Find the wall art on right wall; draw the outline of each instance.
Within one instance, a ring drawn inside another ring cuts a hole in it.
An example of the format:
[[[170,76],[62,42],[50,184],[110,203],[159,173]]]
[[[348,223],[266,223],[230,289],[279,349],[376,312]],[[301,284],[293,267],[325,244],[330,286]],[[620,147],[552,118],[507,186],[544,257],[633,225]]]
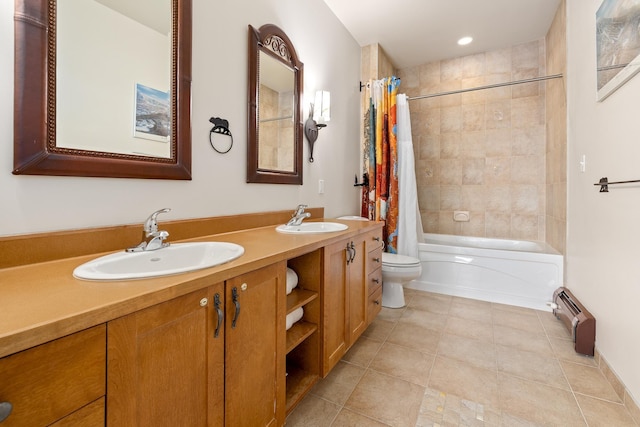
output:
[[[597,100],[602,101],[634,76],[640,69],[640,0],[604,0],[596,13],[597,78]]]

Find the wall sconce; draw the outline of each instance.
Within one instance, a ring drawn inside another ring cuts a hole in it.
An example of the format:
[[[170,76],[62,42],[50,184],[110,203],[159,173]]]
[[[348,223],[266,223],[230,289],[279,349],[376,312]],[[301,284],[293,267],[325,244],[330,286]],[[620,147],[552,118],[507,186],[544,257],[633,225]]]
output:
[[[309,162],[313,162],[313,152],[314,144],[318,137],[319,130],[322,128],[327,126],[326,122],[330,121],[330,92],[326,91],[317,91],[315,97],[315,102],[311,104],[311,107],[309,113],[309,117],[305,123],[304,132],[306,137],[309,142],[310,150],[310,155]]]

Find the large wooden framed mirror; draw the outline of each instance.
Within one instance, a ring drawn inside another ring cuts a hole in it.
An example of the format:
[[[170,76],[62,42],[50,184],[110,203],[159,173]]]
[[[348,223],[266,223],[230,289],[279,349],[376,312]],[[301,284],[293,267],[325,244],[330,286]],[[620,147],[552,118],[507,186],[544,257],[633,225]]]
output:
[[[190,118],[191,90],[192,0],[139,0],[135,1],[107,0],[76,1],[70,0],[15,0],[14,159],[14,174],[167,179],[191,179],[191,130]]]
[[[257,183],[302,184],[302,142],[301,99],[303,84],[303,65],[299,60],[292,43],[285,33],[275,25],[267,24],[257,29],[249,25],[248,52],[249,56],[248,95],[248,139],[247,162],[247,183]]]

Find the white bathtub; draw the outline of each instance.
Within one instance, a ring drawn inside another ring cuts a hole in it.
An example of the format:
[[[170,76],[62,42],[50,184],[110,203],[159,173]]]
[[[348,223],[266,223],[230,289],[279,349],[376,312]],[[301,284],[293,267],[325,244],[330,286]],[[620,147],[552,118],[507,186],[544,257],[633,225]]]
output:
[[[419,257],[422,263],[422,276],[406,286],[409,288],[541,310],[550,311],[546,303],[551,301],[554,290],[563,284],[563,256],[545,243],[525,241],[433,234],[425,233],[425,243],[419,244]]]

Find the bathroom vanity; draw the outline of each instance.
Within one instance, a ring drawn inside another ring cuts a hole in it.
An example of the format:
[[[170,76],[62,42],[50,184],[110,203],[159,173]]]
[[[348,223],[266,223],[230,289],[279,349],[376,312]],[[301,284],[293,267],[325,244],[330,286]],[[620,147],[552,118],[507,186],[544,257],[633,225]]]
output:
[[[382,222],[343,221],[349,229],[325,234],[287,235],[274,231],[278,222],[265,226],[250,227],[260,223],[258,214],[233,221],[246,229],[223,232],[187,239],[193,241],[223,241],[242,245],[246,251],[240,258],[219,266],[177,275],[138,280],[101,282],[76,280],[71,273],[75,267],[101,254],[92,254],[0,269],[0,379],[0,412],[10,406],[12,410],[2,425],[227,425],[278,426],[320,377],[326,376],[380,310],[380,253],[382,249]],[[299,284],[288,296],[285,287],[287,266],[297,271]],[[285,315],[304,306],[303,318],[286,331]],[[188,229],[211,229],[217,227],[195,227],[191,220]],[[226,218],[208,220],[221,225]],[[178,227],[172,235],[182,235]]]

